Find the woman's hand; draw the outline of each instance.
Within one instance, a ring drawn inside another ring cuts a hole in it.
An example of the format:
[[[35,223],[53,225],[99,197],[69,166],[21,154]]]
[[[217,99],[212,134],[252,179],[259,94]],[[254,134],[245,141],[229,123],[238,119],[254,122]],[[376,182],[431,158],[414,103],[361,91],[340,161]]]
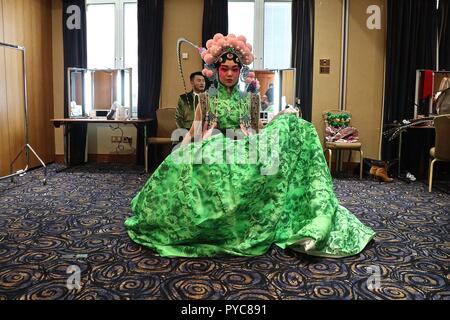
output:
[[[242,122],[240,125],[241,132],[242,131],[245,136],[249,136],[250,134],[246,127]]]
[[[209,138],[212,134],[215,128],[216,130],[217,126],[217,121],[213,121],[211,127],[203,133],[202,140]]]
[[[299,110],[296,109],[291,106],[289,106],[289,107],[281,111],[279,114],[291,114],[289,113],[296,114],[298,117],[299,115]]]

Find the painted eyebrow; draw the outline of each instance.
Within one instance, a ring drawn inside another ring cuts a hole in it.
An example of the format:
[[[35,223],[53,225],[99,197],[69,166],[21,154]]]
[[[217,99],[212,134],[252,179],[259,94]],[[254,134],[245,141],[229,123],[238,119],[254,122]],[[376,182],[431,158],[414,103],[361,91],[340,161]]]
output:
[[[236,65],[237,66],[229,66],[221,65],[220,68],[232,69],[236,69],[240,67]]]

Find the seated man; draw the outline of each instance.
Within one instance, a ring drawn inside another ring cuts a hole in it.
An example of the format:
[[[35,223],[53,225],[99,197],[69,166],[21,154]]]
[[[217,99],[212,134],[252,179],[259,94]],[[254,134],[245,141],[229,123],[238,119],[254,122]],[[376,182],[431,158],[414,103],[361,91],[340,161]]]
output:
[[[190,75],[190,80],[192,88],[190,92],[186,94],[180,95],[177,106],[176,113],[176,120],[177,128],[190,130],[194,118],[194,114],[196,107],[199,102],[199,94],[205,91],[205,78],[201,72],[195,72]]]

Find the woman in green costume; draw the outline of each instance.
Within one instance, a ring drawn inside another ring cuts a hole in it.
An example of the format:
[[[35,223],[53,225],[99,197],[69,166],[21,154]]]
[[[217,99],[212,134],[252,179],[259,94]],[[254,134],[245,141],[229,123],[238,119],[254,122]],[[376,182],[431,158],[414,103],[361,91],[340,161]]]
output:
[[[246,44],[245,37],[225,36],[219,34],[207,43],[207,50],[201,54],[207,66],[202,72],[210,78],[218,77],[219,83],[218,88],[202,95],[196,111],[194,124],[182,143],[157,169],[139,193],[132,200],[131,205],[134,215],[125,221],[129,236],[135,242],[149,248],[166,257],[208,257],[229,255],[246,256],[262,255],[274,244],[311,255],[329,257],[345,257],[359,254],[374,236],[374,231],[360,222],[353,214],[340,205],[334,193],[332,181],[317,133],[312,124],[299,118],[295,109],[288,109],[282,112],[262,129],[259,123],[259,95],[239,91],[239,77],[254,85],[254,74],[249,71],[247,65],[252,63],[251,45]]]

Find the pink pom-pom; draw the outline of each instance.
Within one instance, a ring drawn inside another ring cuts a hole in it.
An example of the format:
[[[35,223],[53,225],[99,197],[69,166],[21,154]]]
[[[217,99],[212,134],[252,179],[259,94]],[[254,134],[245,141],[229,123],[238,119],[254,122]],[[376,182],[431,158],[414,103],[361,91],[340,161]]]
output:
[[[218,46],[214,45],[209,49],[210,54],[214,56],[217,56],[220,50],[220,48]]]
[[[247,77],[245,81],[248,85],[249,84],[252,83],[253,79],[254,78],[248,77]]]
[[[207,52],[206,50],[201,53],[201,58],[204,60],[205,55],[208,54],[208,50]]]
[[[207,53],[204,58],[204,61],[208,64],[210,65],[214,63],[214,57],[209,53]]]
[[[217,46],[222,47],[226,44],[226,43],[225,39],[222,38],[217,41]]]
[[[202,70],[202,74],[207,77],[207,76],[209,70],[205,68]]]
[[[211,39],[207,41],[206,44],[206,48],[210,49],[209,48],[214,44],[214,41]]]
[[[236,38],[244,43],[246,43],[247,40],[245,36],[241,35]]]
[[[247,43],[246,44],[246,45],[249,51],[251,52],[253,48],[251,44]]]
[[[239,40],[237,40],[236,45],[236,49],[240,51],[240,50],[244,48],[245,46],[244,42],[243,42]]]
[[[211,70],[207,70],[206,75],[208,78],[212,78],[213,76],[213,71]]]
[[[253,72],[249,72],[248,75],[248,77],[255,78],[255,73]]]
[[[247,57],[250,56],[251,52],[249,51],[247,47],[244,47],[243,51],[243,55]]]
[[[230,39],[231,38],[236,38],[236,35],[231,33],[230,35],[229,33],[227,37]]]
[[[237,47],[237,43],[238,43],[236,38],[230,38],[228,42],[230,47],[235,48]]]
[[[224,35],[220,33],[216,33],[213,38],[216,42],[218,40],[224,38]]]

